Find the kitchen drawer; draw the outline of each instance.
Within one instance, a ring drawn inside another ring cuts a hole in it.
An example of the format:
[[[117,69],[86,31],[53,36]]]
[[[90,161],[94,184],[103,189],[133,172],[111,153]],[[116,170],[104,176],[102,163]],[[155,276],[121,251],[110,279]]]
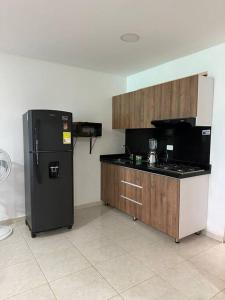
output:
[[[131,199],[125,196],[121,195],[120,194],[119,205],[119,209],[125,212],[129,215],[138,219],[141,219],[142,211],[142,203],[139,203],[133,202],[133,199]]]
[[[138,205],[142,204],[143,191],[142,180],[142,172],[139,171],[126,168],[122,168],[120,179],[120,198],[126,199],[126,200]]]
[[[142,172],[140,171],[135,170],[127,168],[121,168],[120,176],[120,180],[119,197],[120,209],[130,215],[137,218],[141,218],[143,203],[142,204],[143,195],[142,176]]]
[[[128,183],[128,185],[136,187],[142,187],[143,176],[143,172],[138,170],[133,169],[124,167],[121,168],[121,173],[120,177],[122,181],[124,181]]]

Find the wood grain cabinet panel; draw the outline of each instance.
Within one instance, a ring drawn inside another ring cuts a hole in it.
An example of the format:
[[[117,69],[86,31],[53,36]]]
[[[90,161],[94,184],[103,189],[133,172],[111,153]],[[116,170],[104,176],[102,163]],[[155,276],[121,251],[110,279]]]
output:
[[[112,98],[112,128],[117,129],[122,128],[121,125],[122,127],[121,120],[122,120],[120,108],[121,102],[121,96],[119,95],[120,96],[116,96]]]
[[[198,91],[198,75],[194,76],[193,76],[178,80],[179,82],[179,91],[178,95],[175,95],[176,99],[179,99],[178,104],[179,109],[178,114],[179,117],[196,117],[197,115],[197,111]]]
[[[159,105],[160,103],[157,99],[159,98],[155,97],[155,95],[156,92],[160,92],[161,91],[156,91],[156,88],[155,88],[149,87],[151,88],[146,88],[142,90],[143,100],[143,128],[149,128],[154,126],[151,123],[152,120],[158,119],[160,113],[160,109]]]
[[[152,177],[151,173],[146,172],[142,172],[142,176],[143,194],[142,201],[143,205],[142,214],[140,220],[146,224],[150,225],[152,224],[151,219],[151,185]]]
[[[105,163],[101,163],[101,200],[105,202],[106,204],[110,204],[113,207],[119,208],[119,189],[120,171],[120,167],[117,166],[112,164]]]
[[[192,76],[161,84],[149,87],[117,96],[113,97],[113,122],[112,126],[114,129],[123,128],[152,128],[151,121],[155,120],[191,117],[196,117],[197,113],[199,90],[199,75]]]
[[[187,178],[181,180],[167,176],[137,170],[102,162],[101,165],[101,199],[105,202],[113,207],[117,208],[131,216],[137,218],[141,221],[177,239],[182,238],[205,228],[207,220],[208,186],[209,175]]]
[[[128,128],[144,128],[144,103],[143,90],[139,90],[130,94],[130,104],[131,102],[130,111],[130,127]]]
[[[120,209],[130,215],[136,218],[141,219],[142,212],[143,206],[142,199],[143,195],[142,178],[142,173],[139,171],[127,168],[121,168],[120,177],[120,190],[119,195],[120,193]]]
[[[105,163],[101,163],[101,199],[106,203],[110,203],[114,193],[113,187],[112,182],[113,184],[113,180],[114,174],[113,165]]]
[[[113,115],[112,116],[113,128],[117,129],[122,128],[129,128],[130,126],[130,93],[126,93],[128,94],[124,94],[117,96],[113,97],[112,108]]]
[[[171,104],[171,95],[172,89],[171,90],[172,85],[171,82],[167,82],[169,83],[165,83],[159,86],[160,91],[161,89],[160,99],[159,97],[160,106],[159,104],[160,109],[159,114],[159,118],[157,119],[167,119],[171,118],[171,113],[172,109]]]
[[[113,121],[112,126],[114,129],[125,128],[143,128],[144,126],[144,106],[143,91],[141,90],[137,90],[139,91],[132,92],[117,96],[113,97],[112,112],[113,110],[112,119]]]
[[[101,163],[101,198],[105,203],[109,204],[113,207],[117,208],[131,216],[137,218],[146,224],[150,225],[159,230],[165,233],[176,238],[178,237],[179,219],[179,180],[170,177],[159,175],[114,165],[109,163]]]
[[[179,181],[170,177],[158,175],[153,175],[152,173],[151,178],[151,190],[150,197],[151,205],[150,218],[152,226],[169,235],[176,238],[179,234],[178,229],[179,231]]]

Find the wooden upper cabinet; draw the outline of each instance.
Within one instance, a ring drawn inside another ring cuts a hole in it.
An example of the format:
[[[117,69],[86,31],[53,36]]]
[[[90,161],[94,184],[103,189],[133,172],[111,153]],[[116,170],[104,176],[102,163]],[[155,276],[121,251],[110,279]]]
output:
[[[158,86],[159,94],[159,111],[158,118],[156,115],[156,119],[168,119],[171,118],[172,108],[171,102],[172,86],[171,82],[169,82]],[[156,100],[158,95],[156,93]]]
[[[128,94],[124,94],[114,97],[113,98],[113,107],[112,105],[113,111],[113,128],[117,129],[120,128],[130,128],[130,94],[132,93],[126,93]]]
[[[113,97],[112,103],[113,119],[112,117],[113,123],[113,127],[114,129],[125,128],[140,128],[144,127],[144,107],[143,94],[142,90],[138,90],[138,91],[128,93]]]
[[[143,128],[147,128],[152,127],[151,121],[155,119],[159,114],[159,101],[156,101],[156,99],[155,95],[156,89],[154,88],[149,87],[142,90],[143,98]]]
[[[205,122],[199,125],[210,125],[210,121],[212,108],[213,90],[213,85],[211,79],[205,76],[199,75],[192,76],[161,84],[149,87],[139,90],[121,95],[113,97],[113,122],[112,126],[114,129],[125,128],[148,128],[153,127],[150,123],[154,120],[169,119],[193,117],[197,117],[201,115],[201,119]]]
[[[144,127],[144,107],[143,90],[137,90],[139,91],[132,92],[130,95],[130,117],[129,115],[130,123],[130,127],[128,128],[140,128]]]
[[[197,117],[197,112],[198,92],[198,75],[194,75],[196,76],[193,76],[178,80],[177,85],[180,85],[174,89],[179,93],[174,95],[175,99],[180,99],[180,101],[178,101],[178,108],[177,115],[182,118],[183,117]]]

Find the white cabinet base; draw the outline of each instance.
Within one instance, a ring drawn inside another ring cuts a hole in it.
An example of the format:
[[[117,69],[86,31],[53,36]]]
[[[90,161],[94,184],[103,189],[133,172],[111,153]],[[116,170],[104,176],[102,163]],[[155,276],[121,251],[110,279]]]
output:
[[[179,219],[179,239],[202,230],[206,228],[207,221],[208,199],[209,175],[201,175],[203,176],[198,176],[187,178],[180,180],[180,198]]]

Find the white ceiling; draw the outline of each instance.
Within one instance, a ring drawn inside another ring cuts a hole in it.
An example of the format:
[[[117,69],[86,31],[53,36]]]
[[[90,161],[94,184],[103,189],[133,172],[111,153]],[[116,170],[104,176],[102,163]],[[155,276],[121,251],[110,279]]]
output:
[[[96,70],[124,75],[131,74],[165,62],[197,51],[225,41],[225,0],[87,0],[0,0],[0,49],[9,53],[17,54]],[[125,32],[134,32],[139,34],[141,38],[138,43],[123,43],[119,37]]]

